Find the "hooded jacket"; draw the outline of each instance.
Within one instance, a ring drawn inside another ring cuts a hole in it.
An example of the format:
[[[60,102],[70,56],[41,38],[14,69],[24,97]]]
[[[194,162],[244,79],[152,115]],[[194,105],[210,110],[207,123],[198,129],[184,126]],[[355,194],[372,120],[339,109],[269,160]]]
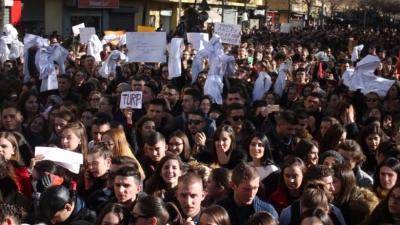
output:
[[[360,224],[366,217],[370,215],[375,208],[379,203],[379,199],[370,190],[363,188],[358,188],[359,192],[359,196],[358,197],[347,202],[343,204],[339,207],[341,210],[343,216],[347,224]]]
[[[75,202],[75,206],[72,213],[71,214],[66,221],[65,221],[61,223],[56,223],[59,225],[68,225],[74,221],[83,220],[93,224],[96,220],[96,213],[93,211],[86,208],[84,201],[79,197],[77,197]]]

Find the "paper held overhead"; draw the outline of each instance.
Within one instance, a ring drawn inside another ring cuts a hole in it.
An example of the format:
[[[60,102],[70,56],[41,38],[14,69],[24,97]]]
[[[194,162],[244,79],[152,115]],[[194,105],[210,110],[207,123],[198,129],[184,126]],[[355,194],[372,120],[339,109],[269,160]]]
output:
[[[85,24],[83,23],[76,25],[72,27],[73,34],[76,36],[80,34],[80,32],[79,28],[85,28]]]
[[[368,55],[359,62],[358,63],[356,68],[351,68],[347,69],[343,75],[343,84],[349,87],[349,90],[354,91],[360,89],[362,93],[367,94],[371,92],[375,92],[379,94],[380,98],[384,98],[388,91],[395,81],[382,78],[377,76],[373,74],[374,70],[379,66],[380,62],[379,58],[372,55]]]
[[[83,156],[81,153],[77,153],[72,151],[62,149],[53,147],[36,147],[35,150],[35,156],[42,155],[43,155],[45,160],[49,160],[52,161],[58,165],[63,167],[76,174],[78,174],[80,169],[80,165],[83,164]]]

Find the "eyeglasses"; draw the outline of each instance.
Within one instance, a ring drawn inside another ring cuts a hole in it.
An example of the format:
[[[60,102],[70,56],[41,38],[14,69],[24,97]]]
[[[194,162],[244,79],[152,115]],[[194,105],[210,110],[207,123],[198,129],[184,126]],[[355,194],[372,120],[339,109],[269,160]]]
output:
[[[89,99],[92,101],[96,101],[96,102],[100,101],[100,98],[93,98]]]
[[[377,100],[377,98],[367,98],[366,101],[369,102],[376,102]]]
[[[161,72],[163,73],[161,74],[166,74],[170,73],[166,70]]]
[[[230,118],[234,119],[232,120],[236,122],[240,120],[240,121],[244,121],[246,117],[244,116],[234,116]]]
[[[396,197],[393,193],[389,196],[389,200],[394,200],[394,202],[398,205],[400,205],[400,197]]]
[[[198,124],[205,122],[201,120],[188,120],[188,124],[190,125],[194,124],[195,125],[200,125]]]
[[[135,224],[138,218],[150,219],[152,217],[148,217],[143,215],[139,215],[135,213],[131,212],[130,211],[131,218]]]
[[[168,145],[173,147],[177,147],[184,144],[182,143],[169,143]]]
[[[99,105],[102,106],[109,105],[111,104],[105,103],[100,103]]]

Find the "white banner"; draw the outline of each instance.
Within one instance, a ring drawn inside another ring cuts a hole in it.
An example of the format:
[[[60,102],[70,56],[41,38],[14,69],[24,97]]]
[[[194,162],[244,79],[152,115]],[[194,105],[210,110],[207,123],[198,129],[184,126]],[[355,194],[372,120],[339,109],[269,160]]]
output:
[[[214,34],[218,34],[222,40],[222,44],[223,43],[227,44],[240,45],[241,41],[241,25],[237,25],[221,23],[215,23]]]
[[[126,35],[128,52],[127,55],[129,59],[129,62],[166,62],[166,32],[127,32]]]

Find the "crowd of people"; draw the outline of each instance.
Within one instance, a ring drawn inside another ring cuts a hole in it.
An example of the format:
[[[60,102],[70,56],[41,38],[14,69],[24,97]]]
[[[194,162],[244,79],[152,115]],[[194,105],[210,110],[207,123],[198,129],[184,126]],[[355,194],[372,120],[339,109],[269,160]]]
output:
[[[58,89],[39,92],[43,75],[35,63],[37,45],[29,48],[27,57],[4,61],[1,66],[0,83],[1,122],[0,143],[0,224],[69,224],[124,225],[130,224],[175,225],[266,225],[309,225],[400,224],[400,108],[400,86],[397,67],[397,50],[400,46],[400,39],[396,28],[384,27],[379,30],[363,28],[332,28],[328,30],[292,29],[288,35],[266,26],[259,29],[243,29],[240,46],[223,44],[224,54],[235,57],[235,71],[223,80],[223,105],[216,104],[214,97],[203,94],[210,67],[208,58],[203,60],[205,70],[192,75],[192,64],[198,51],[186,40],[181,59],[181,76],[170,79],[168,63],[131,63],[120,61],[106,79],[98,71],[114,49],[124,53],[136,50],[110,44],[104,44],[100,62],[96,62],[95,57],[86,53],[86,46],[75,39],[63,40],[54,36],[49,37],[50,46],[58,43],[70,52],[64,63],[66,74],[59,74],[59,64],[54,62],[58,85]],[[368,55],[378,57],[382,64],[373,72],[377,76],[396,81],[383,98],[376,92],[364,94],[360,90],[352,91],[343,83],[343,75],[347,69],[356,65],[350,59],[349,39],[365,45],[359,60]],[[79,153],[84,160],[78,173],[64,164],[46,159],[46,155],[35,154],[35,147],[46,146]],[[127,91],[142,91],[142,107],[138,109],[120,109],[121,94]],[[258,99],[253,99],[253,91],[263,71],[269,75],[273,85]],[[284,81],[283,91],[278,91],[277,84],[282,76]],[[179,30],[165,38],[182,38]],[[30,77],[25,80],[28,69]]]

